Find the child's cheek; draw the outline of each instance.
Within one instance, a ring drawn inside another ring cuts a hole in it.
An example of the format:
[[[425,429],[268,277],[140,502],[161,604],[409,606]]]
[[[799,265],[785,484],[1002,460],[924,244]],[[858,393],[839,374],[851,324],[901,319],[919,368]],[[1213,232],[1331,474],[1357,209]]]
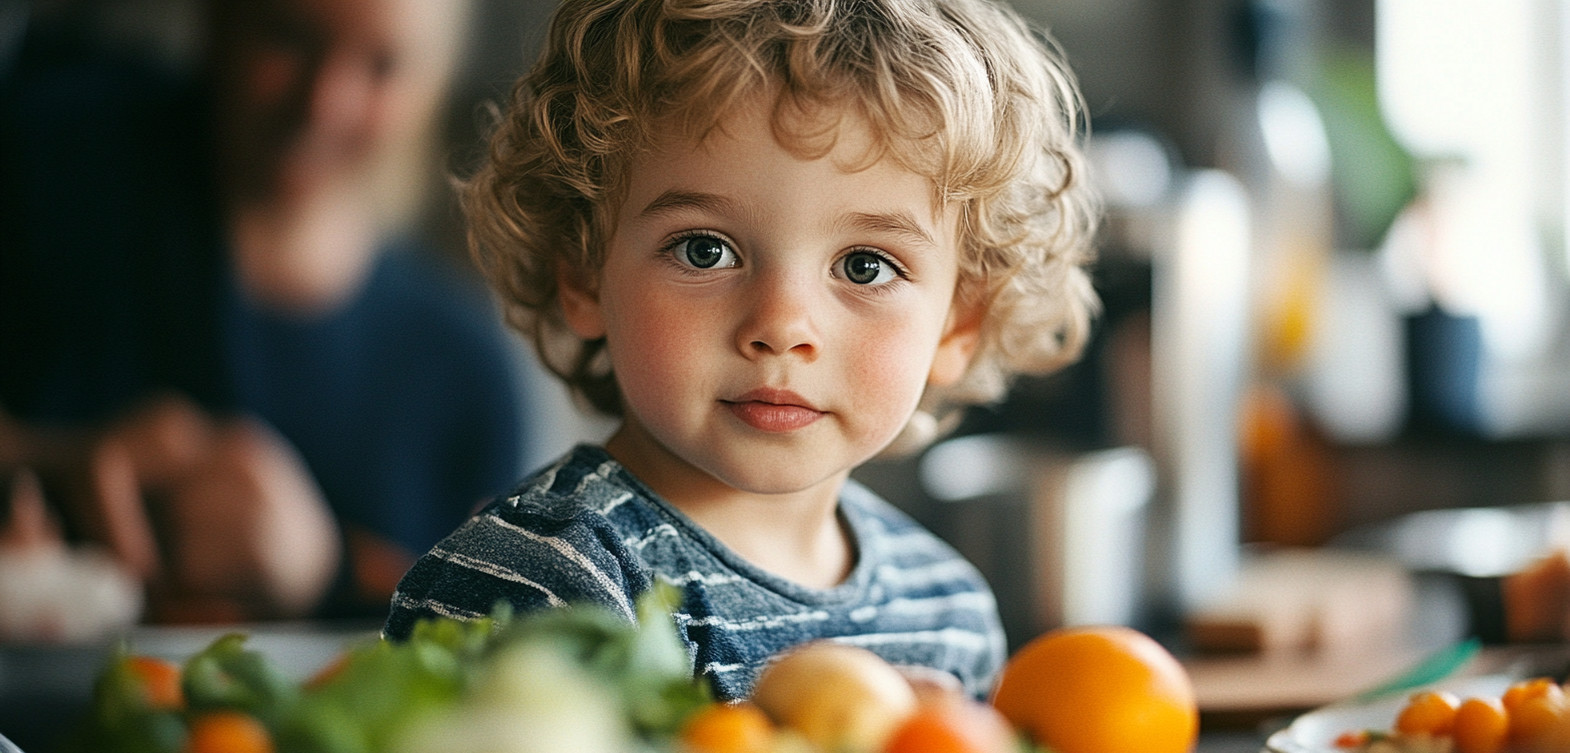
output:
[[[620,388],[636,410],[661,410],[707,380],[703,378],[710,354],[719,344],[701,323],[701,315],[688,306],[641,305],[617,311],[618,325],[611,329],[609,342],[610,354]]]
[[[932,347],[922,332],[892,327],[884,330],[883,335],[864,342],[847,344],[844,349],[854,360],[851,369],[853,388],[870,404],[876,404],[883,420],[897,423],[896,431],[916,408],[926,384],[926,378],[930,370]]]

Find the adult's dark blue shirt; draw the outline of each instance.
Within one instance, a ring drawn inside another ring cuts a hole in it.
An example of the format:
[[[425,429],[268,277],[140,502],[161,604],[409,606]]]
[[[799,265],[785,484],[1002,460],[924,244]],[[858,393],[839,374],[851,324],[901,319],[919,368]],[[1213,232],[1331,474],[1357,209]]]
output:
[[[229,262],[211,163],[206,100],[199,82],[143,61],[108,57],[76,46],[30,40],[0,83],[0,408],[24,422],[73,426],[104,422],[156,393],[179,392],[217,413],[255,415],[271,425],[299,450],[346,531],[368,531],[416,555],[426,550],[487,498],[506,488],[522,474],[523,420],[516,355],[482,289],[473,279],[416,242],[391,243],[351,302],[323,316],[299,317],[260,308],[240,293]],[[385,599],[366,603],[363,613],[385,615]],[[341,599],[327,613],[348,609]]]

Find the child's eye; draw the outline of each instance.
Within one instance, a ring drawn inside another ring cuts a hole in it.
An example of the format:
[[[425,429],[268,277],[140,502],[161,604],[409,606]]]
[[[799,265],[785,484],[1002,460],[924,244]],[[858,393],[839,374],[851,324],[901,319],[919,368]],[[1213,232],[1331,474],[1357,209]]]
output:
[[[854,251],[841,258],[839,271],[843,278],[858,285],[884,284],[900,276],[899,270],[893,262],[880,254],[870,251]]]
[[[726,241],[707,235],[695,235],[678,239],[670,245],[670,250],[680,263],[699,269],[727,268],[739,266],[739,259]]]

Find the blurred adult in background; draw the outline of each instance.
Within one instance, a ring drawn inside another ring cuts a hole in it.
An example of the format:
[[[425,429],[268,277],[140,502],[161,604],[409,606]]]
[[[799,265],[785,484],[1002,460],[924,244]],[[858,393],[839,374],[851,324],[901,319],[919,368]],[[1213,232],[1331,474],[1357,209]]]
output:
[[[411,226],[438,171],[436,127],[466,28],[466,5],[450,0],[210,0],[202,6],[204,52],[195,71],[94,43],[65,11],[33,17],[0,73],[0,345],[0,552],[102,550],[144,590],[148,621],[224,621],[309,616],[382,615],[398,575],[477,504],[518,478],[525,455],[519,361],[481,289],[445,256],[422,244]],[[12,631],[60,632],[46,613]]]

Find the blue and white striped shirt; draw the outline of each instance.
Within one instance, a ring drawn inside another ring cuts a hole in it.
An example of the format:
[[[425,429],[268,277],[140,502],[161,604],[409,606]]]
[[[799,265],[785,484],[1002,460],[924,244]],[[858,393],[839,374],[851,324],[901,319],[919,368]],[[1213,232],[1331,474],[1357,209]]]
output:
[[[523,482],[514,493],[491,503],[421,558],[401,580],[383,634],[394,640],[406,638],[417,620],[436,615],[468,619],[481,617],[503,598],[520,612],[590,602],[607,605],[633,620],[633,600],[658,578],[677,586],[683,596],[674,616],[698,674],[708,679],[720,699],[746,698],[760,669],[783,650],[811,640],[828,639],[871,649],[895,665],[919,666],[950,672],[978,697],[987,693],[1007,651],[993,594],[977,570],[948,545],[864,487],[849,481],[841,493],[839,511],[853,536],[858,561],[846,581],[830,589],[813,589],[785,580],[748,563],[644,485],[600,447],[583,445]]]

